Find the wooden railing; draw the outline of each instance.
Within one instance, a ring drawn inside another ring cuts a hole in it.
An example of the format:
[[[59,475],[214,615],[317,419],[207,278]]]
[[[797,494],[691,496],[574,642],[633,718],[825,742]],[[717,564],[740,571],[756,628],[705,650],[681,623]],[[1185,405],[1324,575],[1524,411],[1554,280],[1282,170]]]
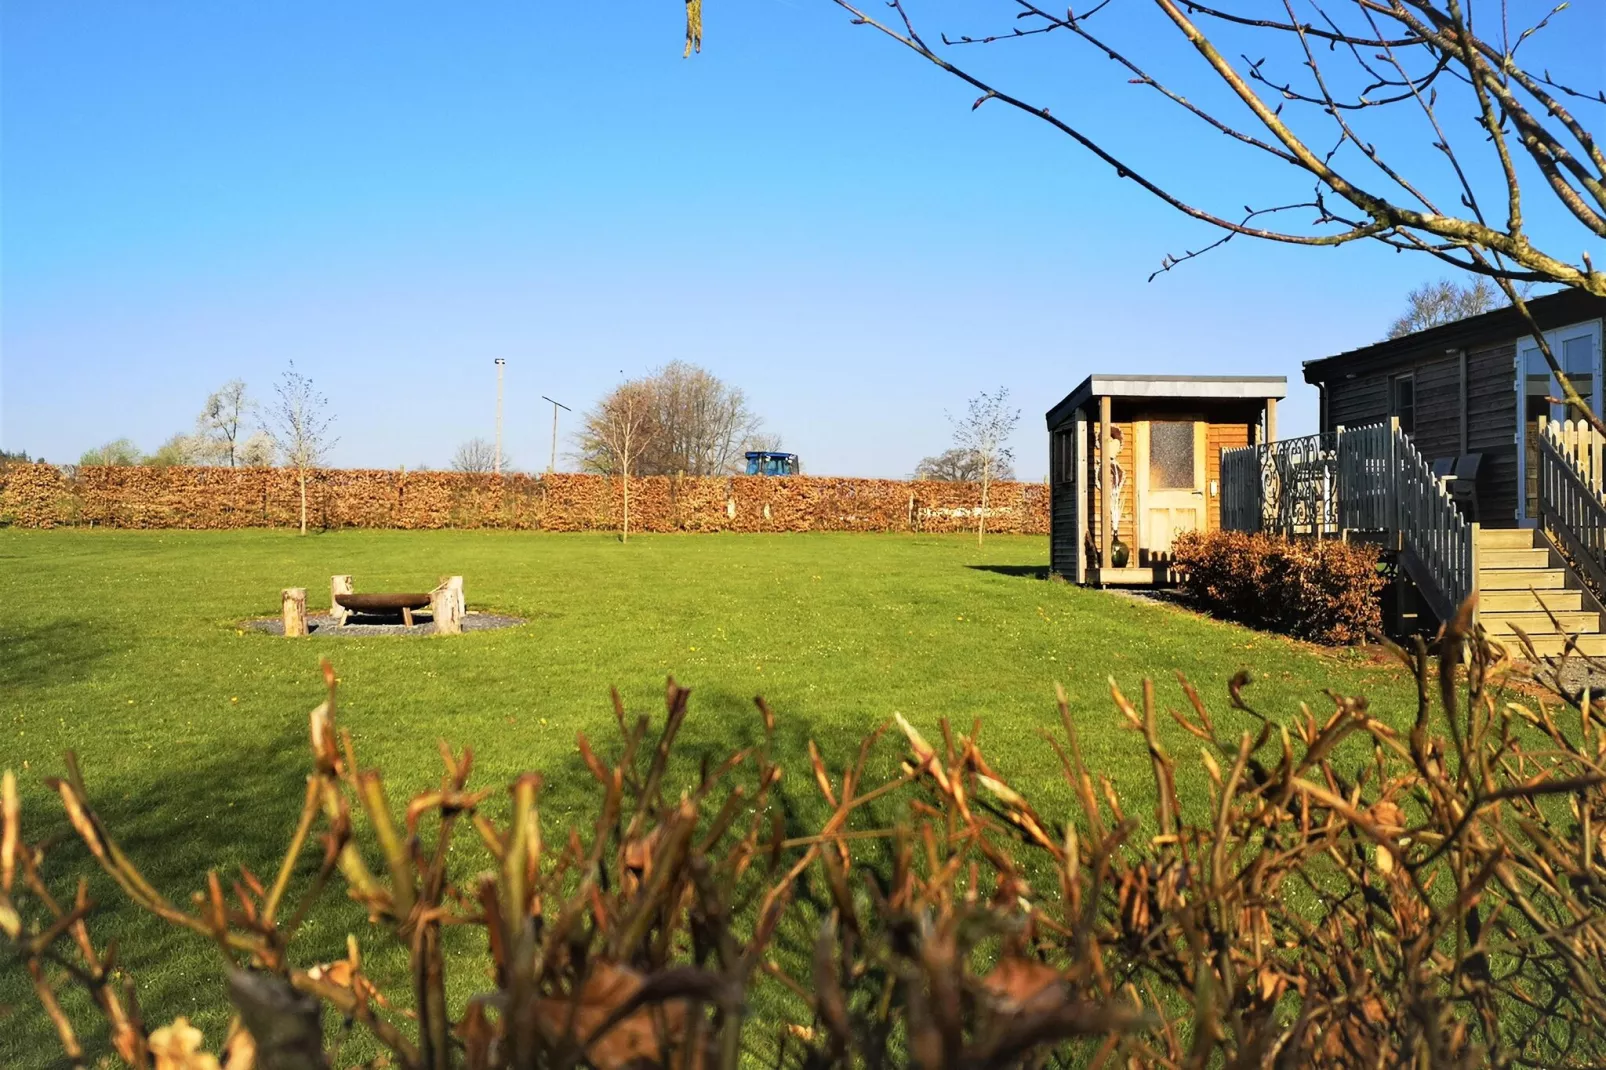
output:
[[[1559,453],[1568,459],[1580,479],[1599,493],[1606,483],[1602,468],[1606,452],[1606,437],[1585,421],[1554,421],[1541,418],[1539,424],[1541,437],[1549,439]]]
[[[1239,448],[1224,449],[1221,454],[1221,527],[1226,530],[1253,532],[1263,530],[1263,510],[1260,448],[1253,446]]]
[[[1556,541],[1590,582],[1597,597],[1606,596],[1606,499],[1602,493],[1602,436],[1586,424],[1563,422],[1541,422],[1538,447],[1538,506],[1540,526]]]
[[[1338,525],[1343,532],[1386,532],[1392,530],[1390,477],[1394,470],[1391,424],[1380,423],[1352,429],[1341,429],[1336,433]]]
[[[1402,564],[1441,621],[1450,619],[1460,605],[1477,591],[1476,525],[1466,519],[1409,438],[1391,420],[1393,522],[1392,529],[1398,535]]]
[[[1260,531],[1289,537],[1370,534],[1398,547],[1402,563],[1443,620],[1477,589],[1476,525],[1469,523],[1404,432],[1391,422],[1222,452],[1222,526],[1233,530]]]

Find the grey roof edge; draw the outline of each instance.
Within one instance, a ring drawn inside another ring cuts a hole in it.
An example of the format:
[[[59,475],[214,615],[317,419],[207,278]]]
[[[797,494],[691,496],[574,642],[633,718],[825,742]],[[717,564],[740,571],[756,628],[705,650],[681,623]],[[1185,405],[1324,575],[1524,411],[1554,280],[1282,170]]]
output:
[[[1478,315],[1432,327],[1393,339],[1387,339],[1357,348],[1302,362],[1303,378],[1308,384],[1317,385],[1338,374],[1375,364],[1386,365],[1416,353],[1506,344],[1530,333],[1527,322],[1514,307],[1504,306]],[[1527,300],[1528,309],[1543,330],[1547,331],[1579,322],[1606,316],[1606,299],[1577,289],[1568,289]]]
[[[1096,374],[1089,376],[1069,394],[1044,415],[1049,428],[1056,427],[1078,408],[1093,398],[1106,396],[1123,399],[1166,398],[1211,400],[1262,400],[1270,398],[1282,399],[1287,396],[1288,376],[1213,376]]]

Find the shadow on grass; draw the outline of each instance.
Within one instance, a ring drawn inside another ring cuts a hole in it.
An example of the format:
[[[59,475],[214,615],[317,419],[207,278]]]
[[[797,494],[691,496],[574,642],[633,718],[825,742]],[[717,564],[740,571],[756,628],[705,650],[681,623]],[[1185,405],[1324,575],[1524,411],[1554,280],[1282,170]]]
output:
[[[266,885],[277,871],[296,822],[311,761],[302,719],[296,716],[261,732],[244,725],[226,747],[194,748],[194,758],[165,755],[135,771],[110,772],[91,763],[82,768],[88,800],[124,853],[171,906],[194,913],[193,895],[206,889],[208,870],[216,870],[227,890],[245,865]],[[107,877],[69,826],[59,803],[42,802],[25,809],[25,831],[31,841],[49,837],[57,842],[44,858],[43,877],[59,899],[70,900],[78,878],[87,875],[94,908],[88,919],[93,940],[103,951],[115,941],[117,962],[137,984],[139,1004],[152,1027],[186,1014],[216,1043],[231,1015],[223,987],[224,964],[214,943],[196,933],[162,922],[137,905]],[[13,1013],[0,1033],[0,1065],[59,1066],[59,1044],[28,988],[0,970],[0,1005],[9,1004]],[[293,946],[296,963],[304,965],[340,957],[345,931],[362,932],[363,913],[334,881],[313,912],[319,923],[305,927]],[[110,1049],[100,1016],[78,992],[64,985],[57,988],[92,1060]],[[320,852],[315,841],[304,851],[288,901],[293,905],[317,868]],[[62,776],[66,762],[41,763],[29,776]]]
[[[246,865],[264,883],[271,881],[294,826],[311,762],[302,715],[288,712],[270,724],[243,725],[226,746],[163,754],[144,767],[114,775],[92,763],[83,769],[89,801],[110,834],[153,886],[174,906],[194,911],[193,894],[205,888],[208,870],[216,870],[226,889]],[[45,880],[64,898],[81,874],[91,875],[91,931],[98,947],[117,940],[119,962],[137,982],[140,1005],[153,1025],[185,1014],[216,1044],[231,1017],[222,986],[223,962],[210,940],[151,918],[105,877],[68,826],[58,805],[29,806],[29,838],[60,837],[46,859]],[[671,757],[664,793],[673,800],[734,751],[762,743],[762,719],[749,696],[713,686],[693,691],[690,712]],[[291,961],[303,967],[341,957],[346,932],[359,936],[369,975],[406,1005],[406,952],[370,927],[336,876],[292,944]],[[759,836],[768,840],[770,813],[777,816],[785,837],[801,837],[818,830],[829,811],[810,775],[806,748],[812,729],[808,716],[779,710],[773,756],[787,771],[771,795]],[[576,750],[544,763],[541,808],[553,840],[570,823],[589,841],[602,792]],[[0,1065],[58,1066],[56,1039],[17,971],[0,970],[0,1009],[11,1007],[0,1044]],[[832,907],[812,880],[793,888],[804,909],[787,917],[772,954],[789,971],[806,974],[818,922]],[[802,854],[794,847],[775,859],[755,862],[737,896],[738,910],[750,917],[763,891]],[[465,926],[451,939],[450,975],[476,983],[486,954],[480,932]],[[108,1049],[97,1013],[82,998],[71,997],[66,1008],[93,1058]],[[884,887],[890,871],[887,844],[863,840],[854,845],[854,867],[861,880],[873,875]],[[399,815],[412,793],[431,787],[432,775],[392,769],[385,785],[393,814]],[[839,791],[844,766],[853,760],[860,739],[843,737],[821,740],[831,780]],[[865,783],[873,785],[895,774],[901,738],[885,737],[872,756]],[[854,814],[856,827],[885,828],[900,824],[901,806],[884,799]],[[771,984],[760,1000],[766,1015],[781,1020],[808,1012]],[[650,715],[640,759],[644,764],[663,728],[665,713],[660,702],[629,713]],[[296,904],[318,862],[316,839],[303,855],[286,903]],[[604,763],[612,765],[623,745],[612,728],[596,732],[590,741]],[[461,829],[456,841],[469,850],[455,874],[464,879],[487,864]],[[498,791],[485,809],[499,825],[505,818],[505,795]],[[729,779],[751,791],[753,766],[746,764]],[[377,869],[365,823],[358,817],[358,836]],[[499,778],[476,777],[471,787],[500,788]],[[53,763],[43,774],[60,774],[65,763]],[[339,1024],[330,1020],[325,1034],[332,1038]]]
[[[991,572],[1009,577],[1048,580],[1050,572],[1047,566],[1006,565],[988,564],[972,564],[964,567],[974,570]]]
[[[85,678],[94,664],[107,654],[111,647],[109,630],[105,625],[83,620],[58,619],[29,627],[21,622],[10,622],[0,628],[0,689],[17,688],[36,688],[73,682]]]

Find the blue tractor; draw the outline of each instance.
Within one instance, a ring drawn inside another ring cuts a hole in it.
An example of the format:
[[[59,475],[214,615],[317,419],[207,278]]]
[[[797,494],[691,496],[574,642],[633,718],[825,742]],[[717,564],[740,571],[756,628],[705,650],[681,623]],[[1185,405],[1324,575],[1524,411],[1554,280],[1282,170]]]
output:
[[[792,453],[765,451],[750,451],[745,454],[747,465],[747,474],[763,476],[785,476],[799,474],[801,465],[798,456]]]

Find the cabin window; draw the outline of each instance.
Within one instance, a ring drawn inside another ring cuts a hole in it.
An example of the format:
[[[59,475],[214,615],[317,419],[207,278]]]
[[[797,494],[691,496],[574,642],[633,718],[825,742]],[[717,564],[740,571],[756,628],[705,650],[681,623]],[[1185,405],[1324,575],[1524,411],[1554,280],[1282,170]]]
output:
[[[1397,417],[1400,430],[1409,433],[1414,432],[1414,375],[1397,376],[1391,380],[1391,415]]]
[[[1168,421],[1151,423],[1149,447],[1149,486],[1155,489],[1189,489],[1195,487],[1195,436],[1193,422]]]

